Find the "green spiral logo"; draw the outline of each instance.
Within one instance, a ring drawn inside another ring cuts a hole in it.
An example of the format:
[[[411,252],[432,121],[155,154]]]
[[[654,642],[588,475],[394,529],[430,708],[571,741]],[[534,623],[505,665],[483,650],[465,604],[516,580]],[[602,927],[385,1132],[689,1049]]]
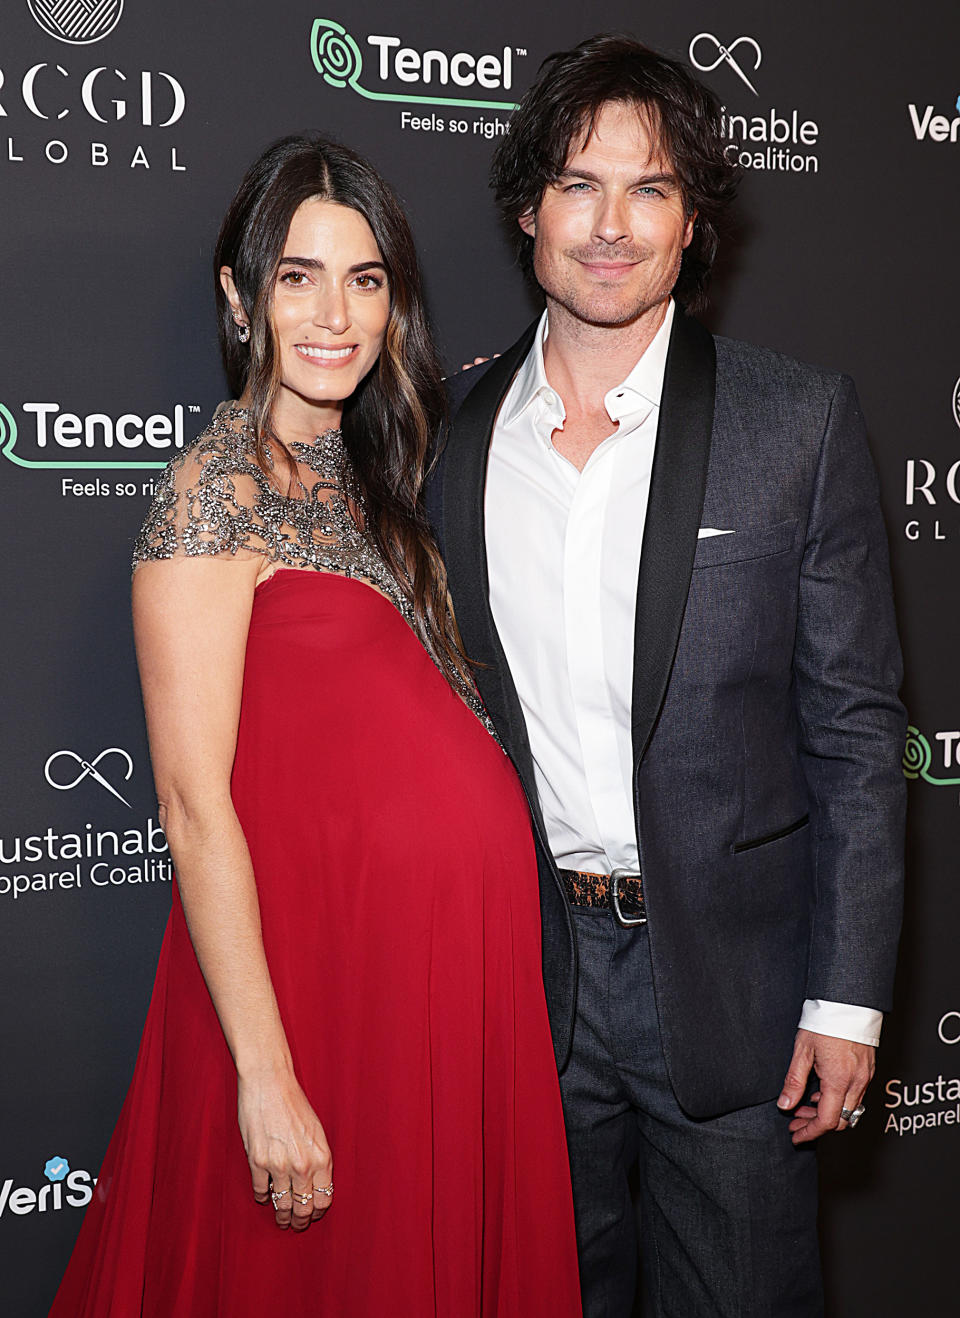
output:
[[[904,776],[912,780],[919,778],[934,786],[960,786],[960,778],[941,778],[929,773],[932,760],[932,751],[929,741],[914,725],[908,725],[907,738],[902,761],[902,768]]]
[[[0,404],[0,452],[14,461],[18,461],[13,452],[17,437],[17,426],[14,418],[6,406]]]
[[[908,725],[906,743],[902,761],[903,775],[911,780],[920,777],[926,777],[932,760],[932,753],[930,745],[925,736],[913,725]]]
[[[329,19],[315,19],[311,34],[311,52],[314,66],[328,84],[341,89],[349,84],[355,87],[362,71],[362,55],[356,42],[339,23]]]

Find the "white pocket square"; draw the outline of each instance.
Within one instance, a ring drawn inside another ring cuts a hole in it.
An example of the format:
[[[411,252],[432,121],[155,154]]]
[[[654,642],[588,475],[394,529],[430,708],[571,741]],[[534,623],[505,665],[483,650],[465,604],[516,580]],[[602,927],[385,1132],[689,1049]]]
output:
[[[698,538],[705,538],[723,535],[735,534],[735,531],[728,529],[720,529],[705,527],[701,527],[698,532]]]

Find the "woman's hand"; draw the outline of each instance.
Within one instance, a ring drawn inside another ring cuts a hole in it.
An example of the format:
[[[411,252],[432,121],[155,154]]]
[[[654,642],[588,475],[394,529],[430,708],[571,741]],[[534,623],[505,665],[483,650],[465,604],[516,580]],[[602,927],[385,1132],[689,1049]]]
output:
[[[331,1152],[322,1126],[292,1072],[238,1081],[238,1106],[239,1124],[251,1171],[254,1195],[259,1203],[273,1202],[276,1224],[282,1229],[302,1230],[325,1213],[332,1202],[333,1168]]]

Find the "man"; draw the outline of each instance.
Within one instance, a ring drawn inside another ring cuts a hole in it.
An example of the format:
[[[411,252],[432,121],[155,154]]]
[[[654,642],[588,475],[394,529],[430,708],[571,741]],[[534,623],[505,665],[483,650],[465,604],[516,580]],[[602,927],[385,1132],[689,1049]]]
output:
[[[850,380],[708,333],[685,313],[699,303],[716,247],[717,223],[734,189],[716,102],[681,66],[625,38],[600,35],[546,61],[494,159],[493,187],[546,299],[546,313],[504,356],[452,381],[453,428],[429,495],[460,627],[483,697],[528,791],[539,849],[545,979],[567,1120],[586,1318],[627,1318],[636,1290],[636,1230],[629,1177],[636,1166],[646,1314],[810,1316],[822,1313],[812,1140],[858,1121],[890,992],[901,905],[904,714],[885,540],[861,416]]]

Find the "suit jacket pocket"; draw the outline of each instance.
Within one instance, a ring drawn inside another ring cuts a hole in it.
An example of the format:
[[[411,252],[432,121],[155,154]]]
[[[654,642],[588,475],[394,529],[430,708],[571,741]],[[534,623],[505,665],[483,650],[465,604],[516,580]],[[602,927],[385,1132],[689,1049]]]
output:
[[[724,565],[730,563],[768,557],[791,550],[794,542],[797,525],[797,519],[790,519],[767,527],[755,527],[736,530],[733,534],[712,536],[698,540],[694,564],[694,569]]]
[[[805,827],[809,822],[809,813],[783,828],[756,838],[734,844],[732,849],[734,854],[745,852],[783,839]]]

